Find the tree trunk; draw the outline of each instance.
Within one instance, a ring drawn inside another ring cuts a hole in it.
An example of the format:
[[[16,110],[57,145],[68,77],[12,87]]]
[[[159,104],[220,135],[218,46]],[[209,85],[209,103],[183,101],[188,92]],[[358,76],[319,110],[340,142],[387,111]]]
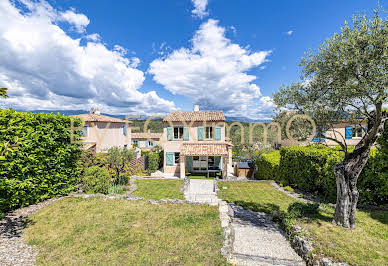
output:
[[[361,172],[368,160],[370,148],[362,148],[356,150],[345,157],[344,161],[340,163],[335,166],[334,171],[336,177],[337,189],[337,197],[336,206],[333,223],[342,226],[346,228],[351,228],[355,227],[355,218],[356,210],[359,194],[356,186],[357,184],[357,180]]]
[[[120,169],[116,168],[116,184],[120,184]]]

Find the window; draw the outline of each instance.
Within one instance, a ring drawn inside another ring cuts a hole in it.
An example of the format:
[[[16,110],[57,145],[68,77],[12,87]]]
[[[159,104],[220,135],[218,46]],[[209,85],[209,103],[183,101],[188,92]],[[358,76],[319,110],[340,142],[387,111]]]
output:
[[[84,126],[82,132],[81,133],[82,137],[87,137],[88,135],[88,126]]]
[[[126,125],[122,125],[123,133],[124,136],[128,135],[127,134],[126,129]]]
[[[363,131],[361,127],[356,127],[358,128],[353,128],[352,137],[355,138],[362,138],[362,132],[363,134],[362,130]]]
[[[180,153],[179,152],[175,152],[174,155],[174,162],[175,164],[179,164],[179,163],[180,159],[179,161]]]
[[[183,139],[184,128],[182,127],[174,127],[174,139],[176,140]]]
[[[206,139],[213,139],[213,127],[206,127]]]

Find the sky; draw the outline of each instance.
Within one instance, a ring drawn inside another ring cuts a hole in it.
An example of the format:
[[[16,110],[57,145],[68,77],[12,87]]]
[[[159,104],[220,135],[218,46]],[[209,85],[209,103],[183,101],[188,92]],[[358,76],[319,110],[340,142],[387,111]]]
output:
[[[274,108],[272,96],[281,86],[300,80],[299,60],[309,48],[315,49],[327,38],[339,31],[345,20],[350,21],[353,14],[364,12],[370,15],[377,1],[369,0],[314,1],[308,0],[281,1],[239,0],[145,0],[133,1],[57,0],[43,1],[21,0],[0,0],[0,87],[7,87],[9,98],[1,100],[1,105],[23,111],[42,110],[89,110],[95,106],[105,113],[116,114],[151,115],[179,110],[192,110],[194,105],[199,105],[201,110],[223,110],[228,117],[245,117],[253,119],[268,119],[272,117]],[[386,1],[380,1],[384,8],[388,7]]]

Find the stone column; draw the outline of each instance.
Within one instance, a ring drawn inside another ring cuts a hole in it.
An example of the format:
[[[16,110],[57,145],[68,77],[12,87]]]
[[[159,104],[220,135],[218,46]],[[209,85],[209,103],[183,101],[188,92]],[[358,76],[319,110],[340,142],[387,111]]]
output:
[[[185,178],[185,160],[186,156],[182,155],[184,156],[180,156],[180,178],[183,179]]]
[[[226,179],[227,175],[227,170],[228,158],[229,160],[228,156],[222,156],[222,175],[223,179]]]

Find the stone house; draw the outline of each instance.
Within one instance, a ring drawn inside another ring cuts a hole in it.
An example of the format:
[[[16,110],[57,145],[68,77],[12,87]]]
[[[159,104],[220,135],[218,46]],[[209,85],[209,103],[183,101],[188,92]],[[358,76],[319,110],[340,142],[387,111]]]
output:
[[[226,140],[225,131],[225,117],[223,111],[200,111],[198,106],[194,106],[194,111],[179,111],[168,114],[163,120],[164,124],[163,134],[161,138],[161,142],[164,150],[164,163],[163,167],[165,175],[177,176],[181,178],[185,177],[187,173],[204,173],[208,174],[217,173],[221,173],[224,178],[228,175],[228,165],[231,169],[232,159],[232,147],[231,142]]]
[[[150,150],[154,147],[160,143],[160,140],[162,136],[162,133],[152,133],[149,131],[146,133],[132,133],[131,136],[131,145],[136,144],[136,146],[142,150]]]
[[[83,131],[82,132],[83,136],[81,139],[83,142],[85,149],[92,151],[96,153],[105,152],[110,148],[115,146],[124,147],[131,147],[131,130],[130,125],[132,122],[100,114],[99,110],[93,110],[89,113],[72,116],[82,119],[84,123]]]

